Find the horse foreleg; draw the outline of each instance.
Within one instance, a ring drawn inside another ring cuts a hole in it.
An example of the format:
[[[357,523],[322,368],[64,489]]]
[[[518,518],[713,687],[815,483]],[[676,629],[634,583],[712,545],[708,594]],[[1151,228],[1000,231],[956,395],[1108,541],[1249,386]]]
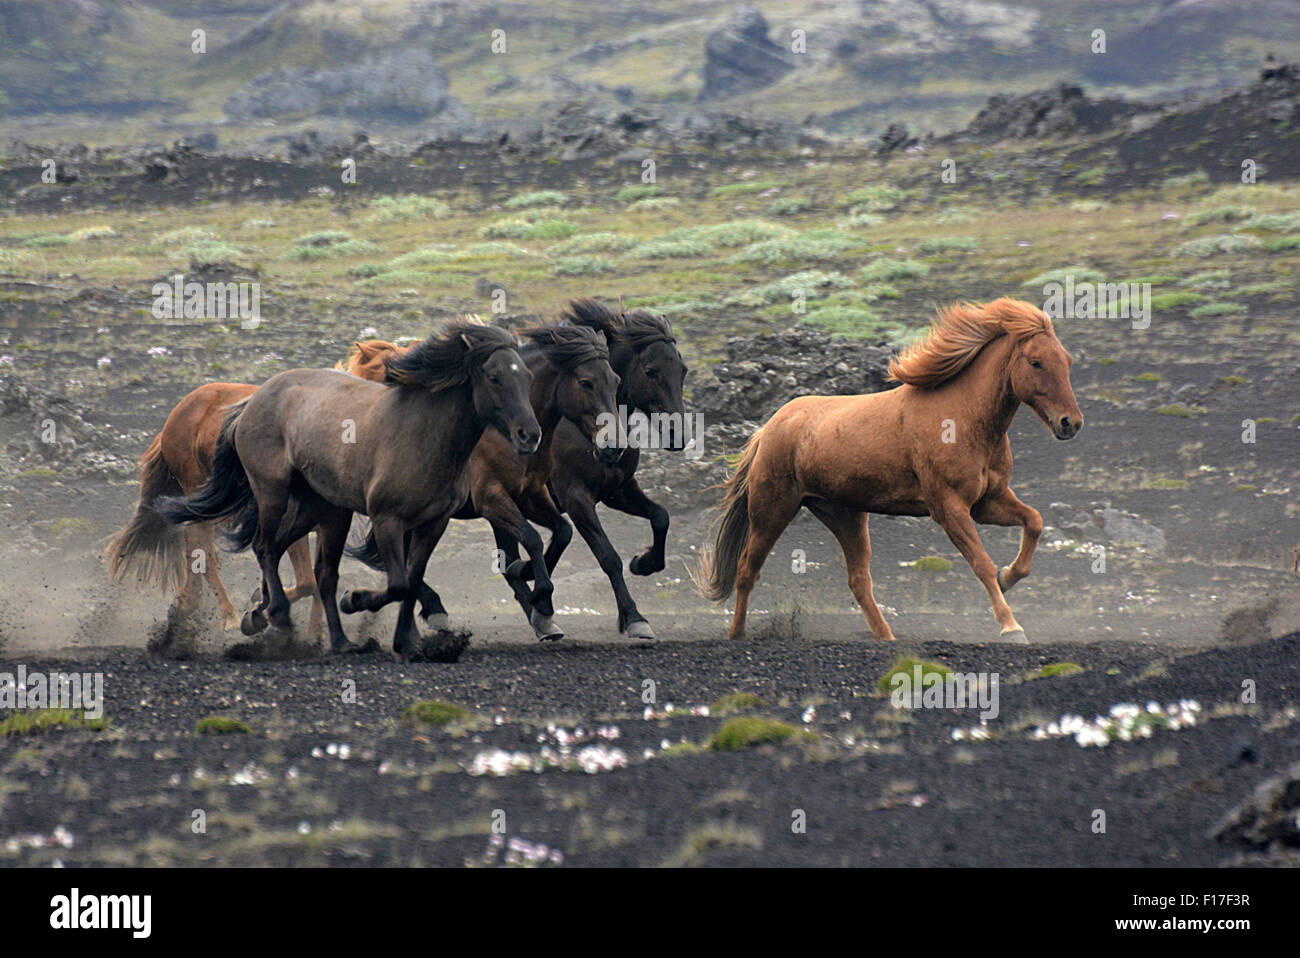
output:
[[[393,643],[394,655],[407,661],[418,651],[420,635],[414,621],[414,608],[418,591],[417,586],[422,583],[429,557],[447,526],[450,517],[444,517],[414,531],[409,541],[406,571],[408,587],[401,601]]]
[[[339,565],[347,539],[351,521],[351,513],[343,509],[322,522],[318,528],[314,577],[317,594],[313,601],[313,621],[318,604],[328,627],[331,652],[346,652],[359,651],[359,647],[349,641],[342,627],[336,597]]]
[[[663,570],[666,566],[666,540],[670,519],[668,511],[647,497],[634,478],[630,478],[625,484],[604,500],[607,504],[628,514],[647,519],[651,525],[653,538],[651,546],[643,553],[632,558],[627,568],[635,575],[650,575]]]
[[[833,534],[841,546],[846,563],[849,586],[867,619],[873,635],[881,641],[894,641],[895,637],[874,598],[873,582],[870,571],[871,549],[868,512],[849,512],[834,510],[810,503],[809,509]]]
[[[624,579],[622,560],[609,539],[599,520],[594,502],[584,489],[567,500],[566,506],[575,526],[609,580],[615,596],[618,610],[620,633],[636,638],[654,638],[654,634],[644,616],[640,613]]]
[[[534,586],[530,593],[523,586],[518,563],[512,563],[506,570],[506,576],[539,639],[550,640],[562,638],[564,633],[553,622],[553,585],[546,562],[544,544],[540,535],[525,518],[513,498],[503,492],[488,493],[475,503],[479,513],[491,523],[498,547],[506,551],[508,557],[515,542],[523,546],[531,561]]]
[[[993,498],[986,498],[972,514],[976,521],[987,524],[1002,526],[1020,525],[1022,529],[1021,545],[1016,557],[1010,566],[1003,567],[999,570],[997,580],[1003,593],[1010,590],[1017,582],[1029,575],[1034,553],[1043,529],[1043,521],[1040,513],[1020,500],[1008,487]]]
[[[1009,639],[1024,641],[1024,632],[1006,602],[998,582],[998,569],[982,544],[968,506],[954,496],[950,496],[939,502],[932,503],[930,509],[932,518],[941,526],[969,564],[977,577],[986,588],[994,614],[1001,628],[1001,634]]]

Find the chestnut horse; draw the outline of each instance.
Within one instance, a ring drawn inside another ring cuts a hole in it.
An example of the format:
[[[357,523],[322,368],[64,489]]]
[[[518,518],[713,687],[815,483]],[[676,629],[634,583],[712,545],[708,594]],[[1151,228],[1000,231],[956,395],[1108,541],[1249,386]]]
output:
[[[167,521],[180,524],[236,516],[230,538],[237,549],[252,544],[263,573],[262,601],[243,618],[242,631],[251,635],[271,625],[277,631],[290,631],[289,605],[277,571],[284,550],[314,528],[318,534],[315,574],[334,652],[356,651],[342,630],[339,611],[376,611],[394,600],[401,603],[393,643],[394,654],[403,660],[416,654],[419,635],[413,619],[414,601],[428,560],[450,518],[468,496],[468,459],[488,426],[503,434],[518,455],[534,452],[542,435],[528,399],[532,376],[507,331],[459,319],[399,357],[388,359],[384,385],[326,370],[298,369],[276,375],[228,414],[216,446],[211,477],[193,497],[161,499],[156,508]],[[386,590],[353,590],[335,602],[339,563],[354,512],[369,515],[388,577]]]
[[[1007,431],[1021,403],[1030,407],[1060,441],[1074,438],[1084,420],[1070,384],[1071,357],[1056,337],[1050,318],[1029,303],[1004,297],[986,305],[956,304],[940,312],[929,335],[890,363],[890,377],[904,385],[885,392],[856,396],[804,396],[787,403],[750,439],[726,488],[712,534],[714,541],[692,574],[705,597],[720,602],[736,589],[736,606],[728,638],[743,637],[748,602],[763,563],[788,524],[804,505],[836,536],[845,556],[849,585],[878,640],[895,639],[875,600],[869,566],[871,553],[867,513],[931,517],[942,527],[986,589],[1003,638],[1027,641],[1003,594],[1027,574],[1043,525],[1041,515],[1010,490],[1012,459]],[[1022,528],[1021,546],[1014,563],[999,570],[980,542],[975,522]]]
[[[237,627],[240,619],[221,579],[214,534],[217,523],[197,523],[182,530],[166,522],[155,509],[156,501],[163,496],[191,495],[199,489],[211,473],[213,455],[226,409],[256,392],[253,385],[219,382],[206,384],[192,391],[176,405],[141,460],[140,497],[132,520],[111,542],[105,552],[111,576],[120,582],[133,573],[140,584],[152,584],[166,592],[177,590],[178,609],[186,614],[199,606],[204,577],[216,596],[226,631]],[[290,603],[307,596],[313,597],[309,634],[313,638],[323,633],[323,609],[315,599],[315,583],[306,539],[294,543],[288,550],[295,574],[295,587],[287,592]]]

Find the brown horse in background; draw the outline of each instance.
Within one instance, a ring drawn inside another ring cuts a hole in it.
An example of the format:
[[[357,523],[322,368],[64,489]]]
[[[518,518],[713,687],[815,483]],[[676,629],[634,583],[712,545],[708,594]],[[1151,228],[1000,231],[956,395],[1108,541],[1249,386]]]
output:
[[[215,537],[216,522],[197,523],[183,529],[166,522],[154,507],[158,499],[165,496],[190,495],[197,491],[211,474],[213,455],[226,410],[255,393],[257,386],[222,382],[205,384],[189,393],[177,404],[141,460],[140,497],[133,518],[105,549],[110,573],[119,583],[134,573],[139,585],[153,584],[165,592],[176,591],[179,611],[189,614],[201,603],[203,578],[215,593],[226,631],[238,627],[240,619],[221,579]],[[290,603],[311,595],[313,599],[308,635],[315,638],[324,632],[323,608],[315,598],[315,582],[307,539],[299,540],[288,549],[295,575],[295,587],[287,592]],[[196,572],[193,564],[200,564],[201,572]]]
[[[804,505],[835,535],[845,555],[849,585],[878,640],[895,639],[876,602],[869,567],[871,552],[867,513],[932,517],[943,528],[986,589],[1004,638],[1027,641],[1002,594],[1027,575],[1043,525],[1041,515],[1018,499],[1010,487],[1012,459],[1007,431],[1021,403],[1028,405],[1061,441],[1075,437],[1084,422],[1068,378],[1072,359],[1056,336],[1050,318],[1029,303],[1004,297],[986,305],[959,304],[940,312],[929,335],[890,363],[890,376],[903,384],[897,389],[861,396],[804,396],[787,403],[749,440],[719,508],[711,546],[692,574],[705,597],[720,602],[736,589],[736,605],[729,638],[743,637],[748,602],[762,565],[784,529]],[[1013,564],[999,570],[980,542],[975,522],[1022,528],[1021,548]]]

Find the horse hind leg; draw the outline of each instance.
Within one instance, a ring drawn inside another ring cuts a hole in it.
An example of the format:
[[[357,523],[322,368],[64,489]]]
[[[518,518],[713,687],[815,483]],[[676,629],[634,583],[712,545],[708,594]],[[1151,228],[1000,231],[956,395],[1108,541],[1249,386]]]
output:
[[[205,523],[195,528],[200,543],[198,547],[202,551],[203,575],[216,597],[223,620],[223,629],[229,631],[239,626],[240,618],[220,575],[219,555],[214,536],[215,523]],[[191,550],[189,562],[197,558]],[[192,567],[186,573],[192,573]]]
[[[870,572],[871,550],[868,513],[855,511],[848,512],[829,509],[819,504],[809,503],[810,510],[833,534],[841,545],[847,568],[849,586],[867,619],[873,635],[880,641],[895,641],[895,636],[875,600],[872,577]]]
[[[735,609],[728,639],[743,638],[750,595],[759,577],[762,566],[782,533],[798,513],[801,506],[801,497],[788,485],[781,489],[764,488],[765,484],[751,482],[748,501],[749,533],[745,547],[739,559],[737,569]]]

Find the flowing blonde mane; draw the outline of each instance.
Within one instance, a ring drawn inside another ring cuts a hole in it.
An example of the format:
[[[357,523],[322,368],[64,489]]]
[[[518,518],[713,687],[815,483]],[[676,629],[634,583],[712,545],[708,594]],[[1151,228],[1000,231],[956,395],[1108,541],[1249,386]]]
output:
[[[890,363],[890,379],[921,388],[931,388],[950,380],[968,366],[985,345],[1002,335],[1009,335],[1020,341],[1041,333],[1055,337],[1051,321],[1045,313],[1028,302],[1004,297],[987,304],[956,303],[939,312],[927,337],[907,348]]]

